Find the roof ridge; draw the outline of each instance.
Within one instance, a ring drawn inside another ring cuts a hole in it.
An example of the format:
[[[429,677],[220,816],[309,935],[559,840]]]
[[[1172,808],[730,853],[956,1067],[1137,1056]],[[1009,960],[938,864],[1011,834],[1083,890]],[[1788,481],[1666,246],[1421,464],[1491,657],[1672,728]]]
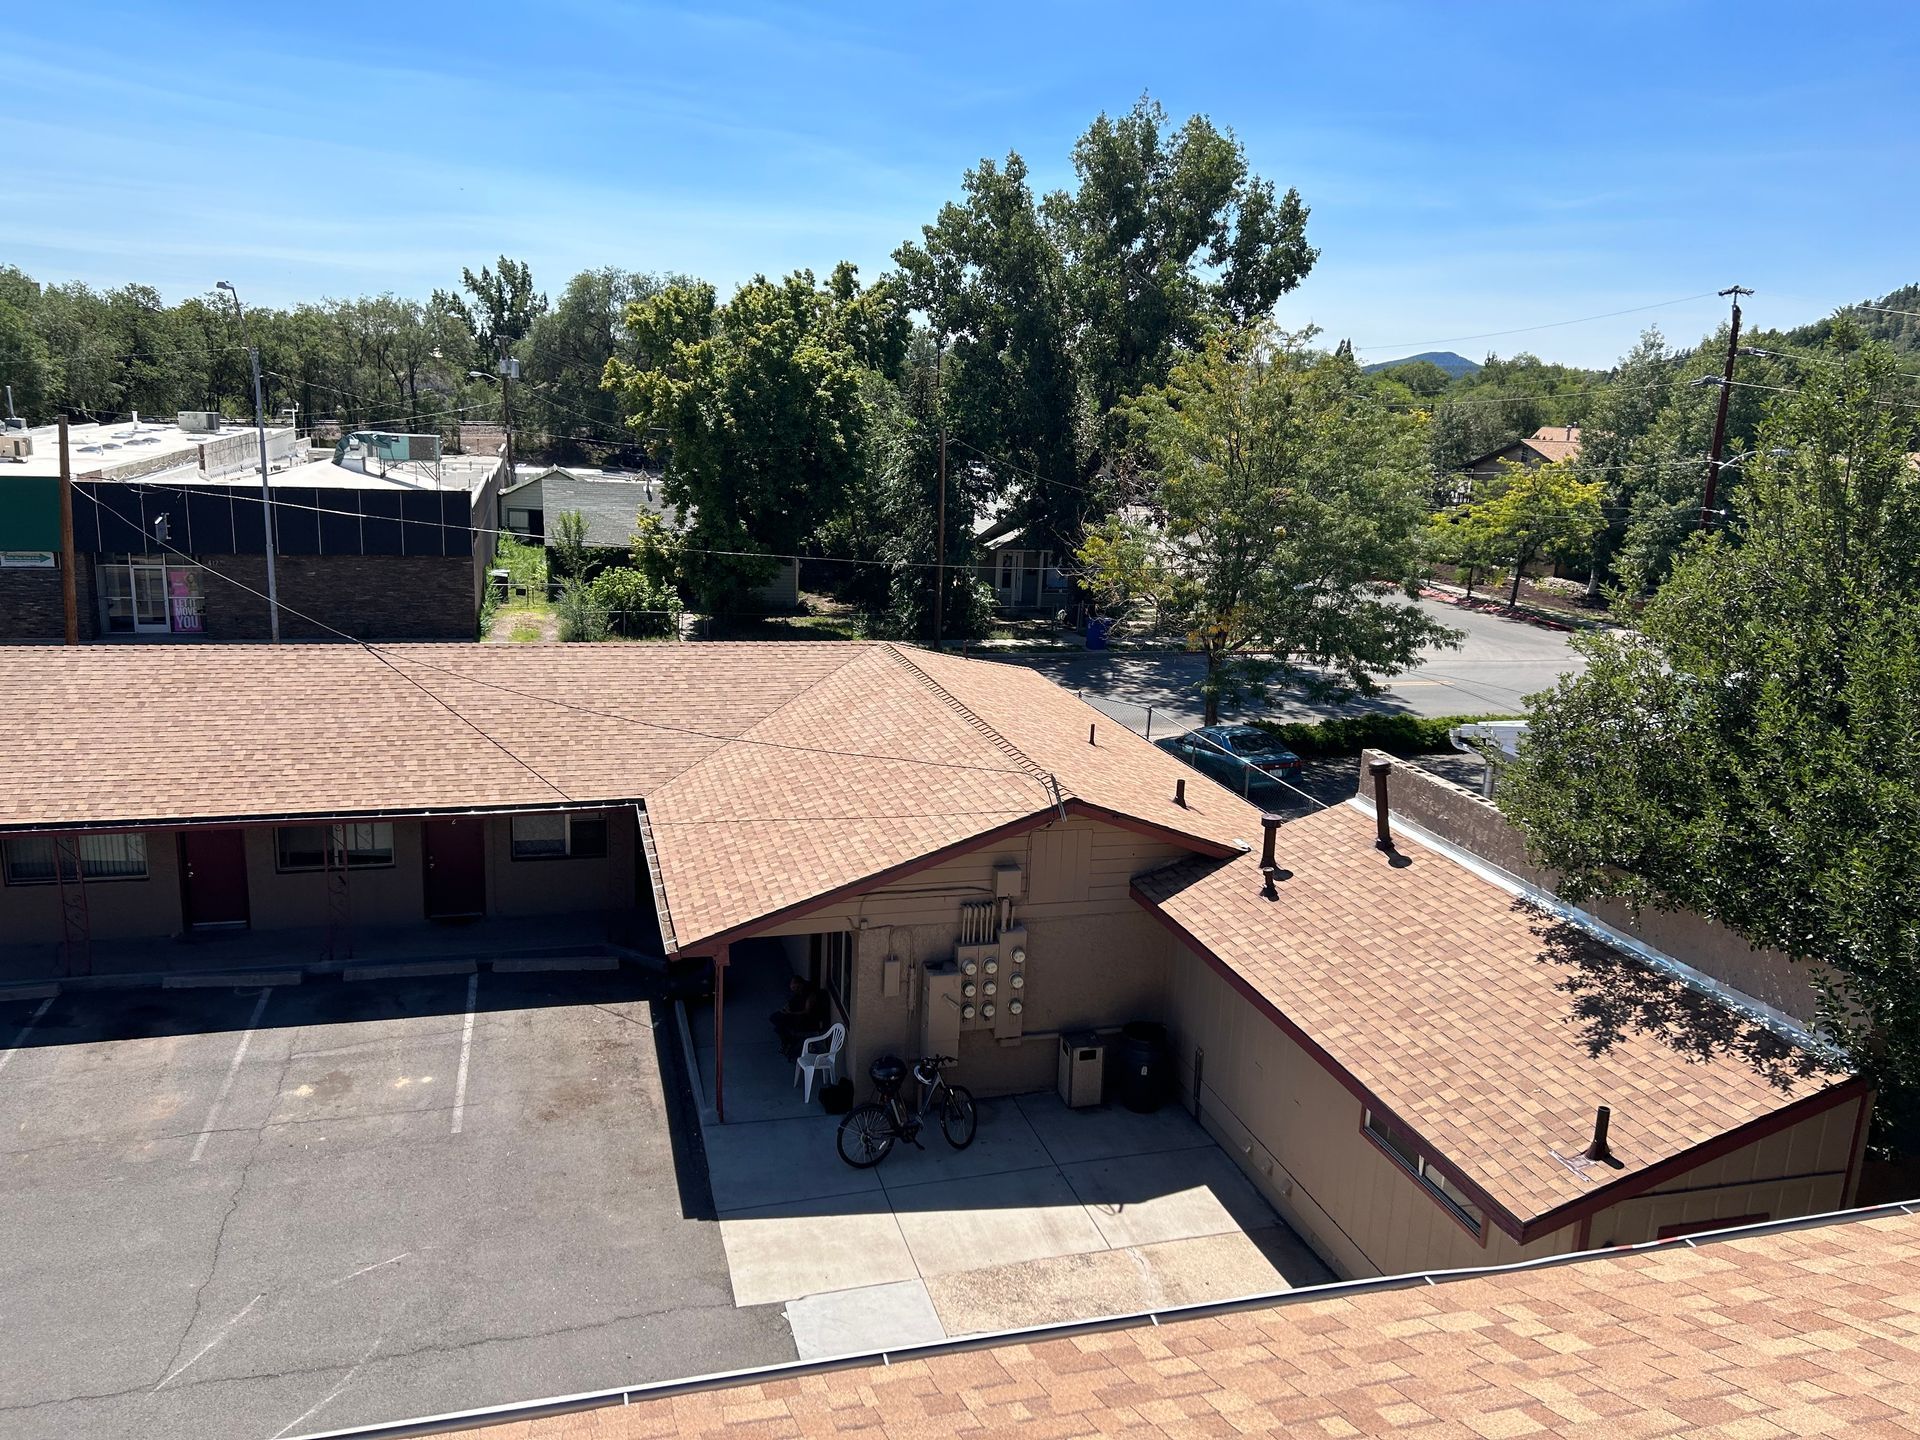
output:
[[[1046,787],[1056,807],[1063,808],[1065,794],[1055,774],[1035,761],[996,728],[979,715],[891,642],[884,642],[881,648],[941,702],[984,738],[1020,766],[1023,771]]]

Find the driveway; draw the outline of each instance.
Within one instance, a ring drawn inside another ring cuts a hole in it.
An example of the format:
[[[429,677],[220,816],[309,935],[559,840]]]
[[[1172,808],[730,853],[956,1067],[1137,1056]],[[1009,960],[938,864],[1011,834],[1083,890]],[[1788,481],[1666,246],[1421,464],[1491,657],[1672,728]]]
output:
[[[836,1117],[819,1115],[708,1127],[704,1142],[736,1304],[782,1307],[801,1358],[824,1358],[1064,1320],[1091,1319],[1272,1292],[1332,1277],[1200,1126],[1177,1106],[1142,1116],[1114,1106],[1071,1111],[1052,1094],[981,1102],[977,1138],[966,1151],[953,1151],[935,1131],[922,1149],[900,1146],[875,1170],[852,1170],[835,1154]]]
[[[684,1101],[679,1063],[665,1072],[645,981],[630,971],[592,974],[455,974],[390,981],[322,979],[270,990],[96,991],[0,1002],[0,1326],[0,1438],[15,1440],[137,1435],[143,1440],[257,1440],[794,1358],[779,1305],[736,1303],[720,1228],[712,1223],[698,1152],[676,1158],[669,1117]]]
[[[1327,705],[1284,693],[1258,714],[1281,720],[1307,720],[1370,711],[1424,715],[1522,713],[1524,696],[1549,687],[1561,674],[1581,670],[1585,662],[1570,648],[1569,633],[1423,598],[1416,604],[1439,622],[1465,632],[1461,649],[1430,648],[1411,671],[1388,682],[1384,695],[1343,705]],[[1147,709],[1152,706],[1152,736],[1169,734],[1201,724],[1202,714],[1195,690],[1205,666],[1195,654],[1152,651],[1073,651],[1068,653],[1005,657],[1006,662],[1031,665],[1138,732],[1147,729]]]

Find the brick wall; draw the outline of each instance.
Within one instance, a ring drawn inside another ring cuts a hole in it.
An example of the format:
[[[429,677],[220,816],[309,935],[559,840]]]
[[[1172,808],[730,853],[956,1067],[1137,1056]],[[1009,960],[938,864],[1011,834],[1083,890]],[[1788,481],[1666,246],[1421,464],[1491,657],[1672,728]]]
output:
[[[282,556],[276,562],[280,604],[361,639],[474,639],[477,625],[473,560],[468,556]],[[267,590],[264,555],[199,556],[209,573],[201,578],[206,637],[215,640],[267,639],[270,634],[266,601],[219,577],[226,576],[255,591]],[[287,639],[328,638],[328,631],[282,610],[281,633]]]
[[[27,641],[63,641],[65,632],[61,577],[59,569],[0,568],[0,643]],[[81,639],[93,639],[98,629],[94,591],[91,557],[81,556],[79,565],[77,591]]]

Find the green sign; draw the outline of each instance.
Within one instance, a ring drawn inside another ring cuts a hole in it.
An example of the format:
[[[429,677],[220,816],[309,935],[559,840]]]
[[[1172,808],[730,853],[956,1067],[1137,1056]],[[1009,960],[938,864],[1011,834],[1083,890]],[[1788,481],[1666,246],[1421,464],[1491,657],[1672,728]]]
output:
[[[7,477],[0,471],[0,551],[47,551],[60,549],[59,516],[59,488],[62,481],[56,476],[33,476]]]

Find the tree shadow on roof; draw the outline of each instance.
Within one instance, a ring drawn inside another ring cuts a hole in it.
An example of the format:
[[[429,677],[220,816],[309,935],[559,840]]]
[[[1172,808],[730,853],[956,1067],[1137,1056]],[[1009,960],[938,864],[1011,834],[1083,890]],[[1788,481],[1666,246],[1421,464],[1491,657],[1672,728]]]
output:
[[[1786,1090],[1805,1080],[1844,1073],[1827,1057],[1794,1041],[1780,1031],[1668,971],[1656,967],[1611,946],[1578,927],[1518,899],[1513,907],[1529,916],[1541,948],[1538,961],[1560,973],[1555,987],[1571,999],[1568,1022],[1578,1026],[1589,1055],[1604,1056],[1631,1035],[1647,1036],[1694,1063],[1733,1058],[1745,1064],[1775,1088]]]

